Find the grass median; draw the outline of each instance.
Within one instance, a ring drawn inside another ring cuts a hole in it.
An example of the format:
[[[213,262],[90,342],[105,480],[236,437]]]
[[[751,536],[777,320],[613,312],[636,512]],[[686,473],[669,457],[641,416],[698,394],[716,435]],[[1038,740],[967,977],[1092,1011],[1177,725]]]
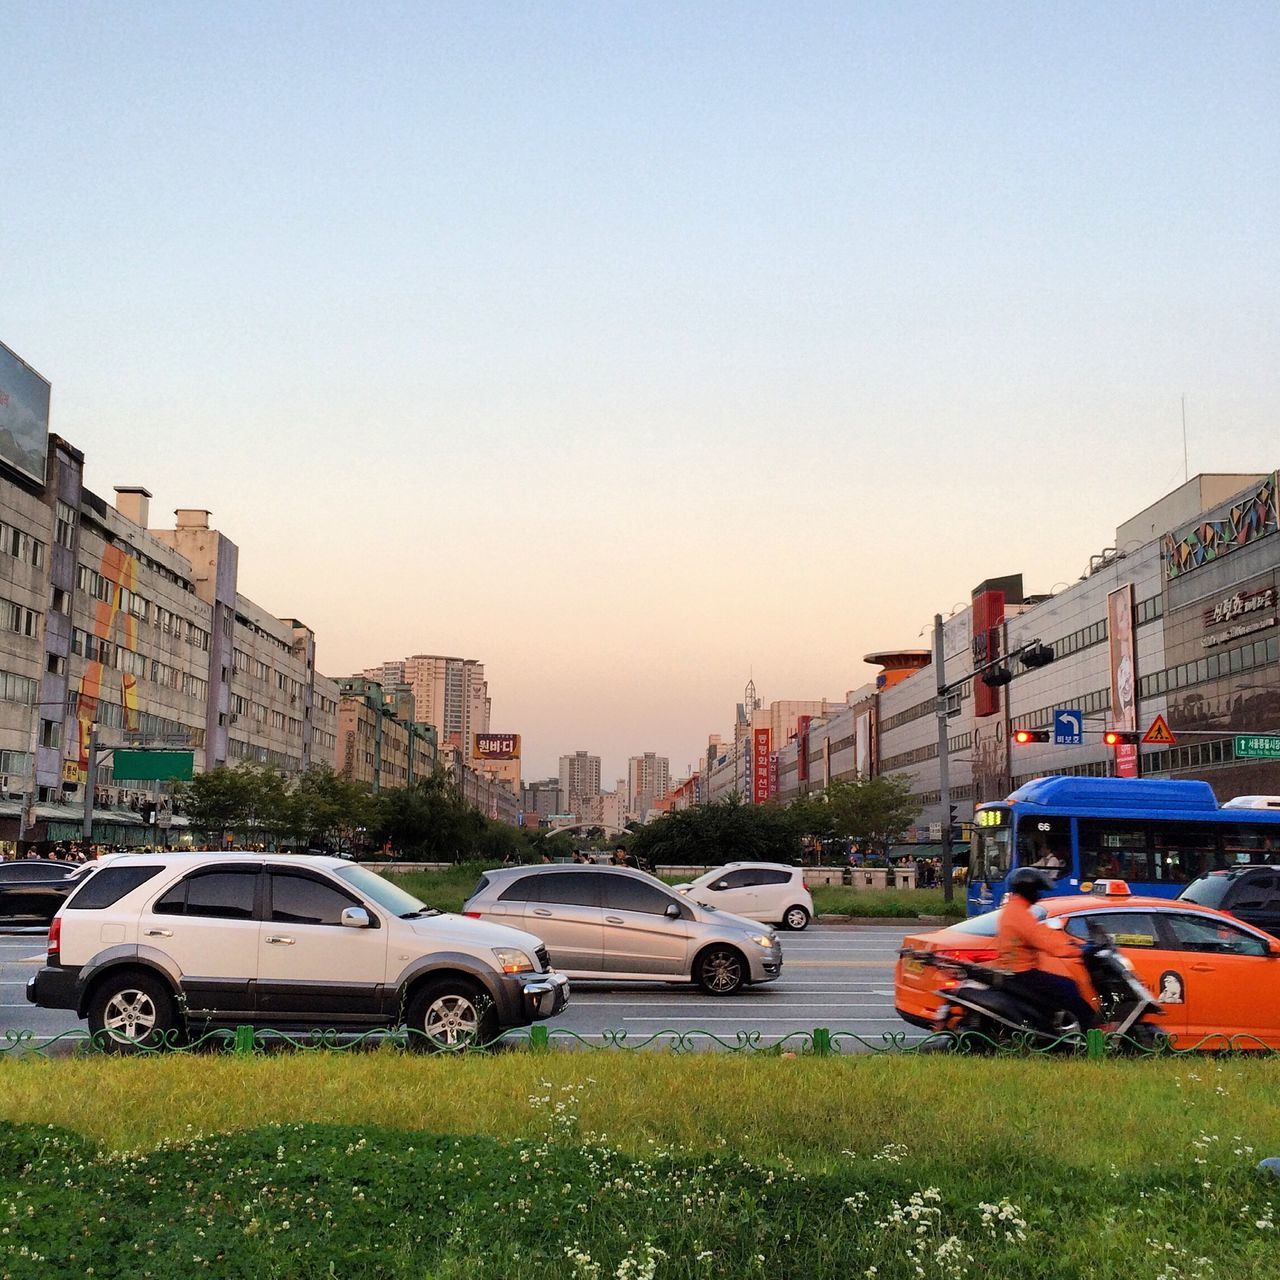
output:
[[[1263,1276],[1273,1264],[1280,1187],[1252,1171],[1261,1155],[1280,1154],[1280,1063],[1268,1060],[983,1060],[567,1053],[421,1058],[384,1052],[3,1062],[0,1067],[0,1118],[17,1126],[0,1133],[0,1273],[182,1276],[204,1268],[226,1276],[358,1275],[458,1277],[877,1276],[1115,1277]]]

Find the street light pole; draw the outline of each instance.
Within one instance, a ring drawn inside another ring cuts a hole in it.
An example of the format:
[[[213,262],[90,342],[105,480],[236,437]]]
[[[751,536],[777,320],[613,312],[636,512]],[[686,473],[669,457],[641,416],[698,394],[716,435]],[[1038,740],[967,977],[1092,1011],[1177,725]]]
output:
[[[944,664],[944,631],[941,613],[934,615],[933,660],[936,676],[937,705],[939,786],[942,817],[941,829],[943,901],[949,903],[953,900],[953,871],[950,817],[950,795],[949,772],[947,697]]]
[[[88,740],[88,750],[87,771],[84,784],[82,828],[82,840],[86,855],[92,842],[92,831],[96,767],[98,725],[96,720],[90,724]]]

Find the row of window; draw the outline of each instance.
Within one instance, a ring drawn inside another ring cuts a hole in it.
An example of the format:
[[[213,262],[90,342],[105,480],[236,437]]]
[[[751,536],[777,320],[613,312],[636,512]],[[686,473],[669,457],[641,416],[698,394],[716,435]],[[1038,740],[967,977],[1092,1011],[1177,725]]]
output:
[[[949,788],[950,802],[955,803],[971,801],[975,798],[974,784],[965,784]],[[923,806],[941,803],[941,792],[937,789],[933,790],[919,793],[913,793],[913,798]]]
[[[937,757],[937,742],[929,744],[885,758],[880,763],[881,770],[886,772],[918,764]],[[967,732],[948,739],[949,752],[953,753],[972,748],[972,732]]]
[[[75,508],[59,500],[55,506],[55,542],[71,550],[73,546],[78,518]]]
[[[30,706],[37,702],[39,690],[39,681],[10,672],[0,671],[0,701],[18,703]],[[6,772],[1,767],[0,772]]]
[[[1073,766],[1057,768],[1050,771],[1051,776],[1110,777],[1113,773],[1113,759],[1105,759]],[[1046,771],[1042,769],[1037,772],[1014,776],[1011,780],[1012,788],[1016,789],[1028,782],[1046,776]],[[1144,768],[1147,757],[1143,756]]]
[[[881,721],[880,728],[882,733],[912,722],[929,715],[937,715],[938,699],[934,696],[926,700],[891,716]],[[953,700],[958,698],[962,701],[971,697],[971,687],[967,682],[960,690],[951,692],[948,696]]]
[[[39,633],[41,616],[39,612],[7,599],[0,599],[0,629],[28,637],[36,637]]]
[[[300,757],[270,749],[258,744],[246,742],[232,737],[228,743],[228,755],[238,759],[246,759],[272,765],[287,772],[299,772],[303,765]]]
[[[138,717],[138,734],[143,741],[158,741],[190,748],[202,748],[205,743],[205,730],[203,724],[195,727],[147,712],[139,712]],[[94,719],[102,726],[114,729],[123,729],[125,725],[124,707],[120,704],[98,699],[94,712]],[[79,695],[73,691],[67,694],[67,712],[71,717],[78,713]]]
[[[264,639],[287,654],[294,655],[293,646],[284,642],[244,616],[237,613],[235,617],[235,623],[253,633],[260,638]]]
[[[20,561],[38,568],[43,566],[45,555],[45,545],[42,541],[19,529],[4,522],[0,522],[0,553],[6,554]]]
[[[1079,710],[1085,717],[1095,715],[1110,708],[1110,691],[1109,686],[1072,699],[1066,702],[1061,702],[1013,717],[1010,722],[1011,731],[1039,728],[1052,724],[1055,711],[1062,709]]]
[[[94,599],[119,607],[121,612],[130,614],[143,623],[153,625],[161,634],[174,636],[207,653],[210,645],[210,634],[198,625],[118,584],[86,565],[78,565],[77,588]]]
[[[1138,695],[1145,699],[1207,681],[1251,670],[1280,660],[1280,637],[1254,641],[1140,678]]]
[[[93,636],[78,628],[73,628],[71,646],[73,653],[86,659],[136,676],[204,701],[208,695],[208,682],[203,678],[100,637]]]

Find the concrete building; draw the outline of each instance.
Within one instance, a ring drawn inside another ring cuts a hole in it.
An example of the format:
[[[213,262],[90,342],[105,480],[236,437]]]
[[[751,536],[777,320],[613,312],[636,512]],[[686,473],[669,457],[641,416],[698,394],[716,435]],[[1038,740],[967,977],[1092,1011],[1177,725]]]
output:
[[[434,728],[402,717],[385,697],[383,687],[376,682],[359,676],[339,681],[338,735],[341,753],[339,772],[348,780],[366,785],[376,792],[406,787],[418,780],[432,776],[437,764],[437,747]],[[412,705],[400,702],[400,714],[413,715]]]
[[[389,661],[363,671],[364,677],[384,685],[407,684],[412,688],[419,721],[436,726],[441,743],[453,743],[470,753],[475,734],[489,732],[491,706],[483,663],[475,660],[438,655],[415,655],[404,659]]]
[[[645,815],[656,801],[666,796],[670,788],[670,770],[668,758],[658,756],[652,751],[629,758],[626,788],[628,810],[641,821],[645,821]]]
[[[531,828],[545,825],[550,816],[562,812],[562,799],[559,777],[525,783],[522,787],[521,808],[525,815],[524,825]]]
[[[578,814],[584,812],[588,800],[599,795],[601,791],[601,758],[580,749],[571,755],[561,755],[559,762],[559,784],[564,811]]]

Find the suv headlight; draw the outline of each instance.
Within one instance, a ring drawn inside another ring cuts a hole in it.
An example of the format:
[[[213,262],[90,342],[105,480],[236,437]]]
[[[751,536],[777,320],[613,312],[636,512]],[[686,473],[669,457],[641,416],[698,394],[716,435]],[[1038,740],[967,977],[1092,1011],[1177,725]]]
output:
[[[493,952],[503,972],[509,974],[535,971],[535,965],[529,956],[521,950],[510,948],[492,948]]]
[[[749,936],[751,941],[766,949],[772,948],[775,940],[772,934],[750,934]]]

